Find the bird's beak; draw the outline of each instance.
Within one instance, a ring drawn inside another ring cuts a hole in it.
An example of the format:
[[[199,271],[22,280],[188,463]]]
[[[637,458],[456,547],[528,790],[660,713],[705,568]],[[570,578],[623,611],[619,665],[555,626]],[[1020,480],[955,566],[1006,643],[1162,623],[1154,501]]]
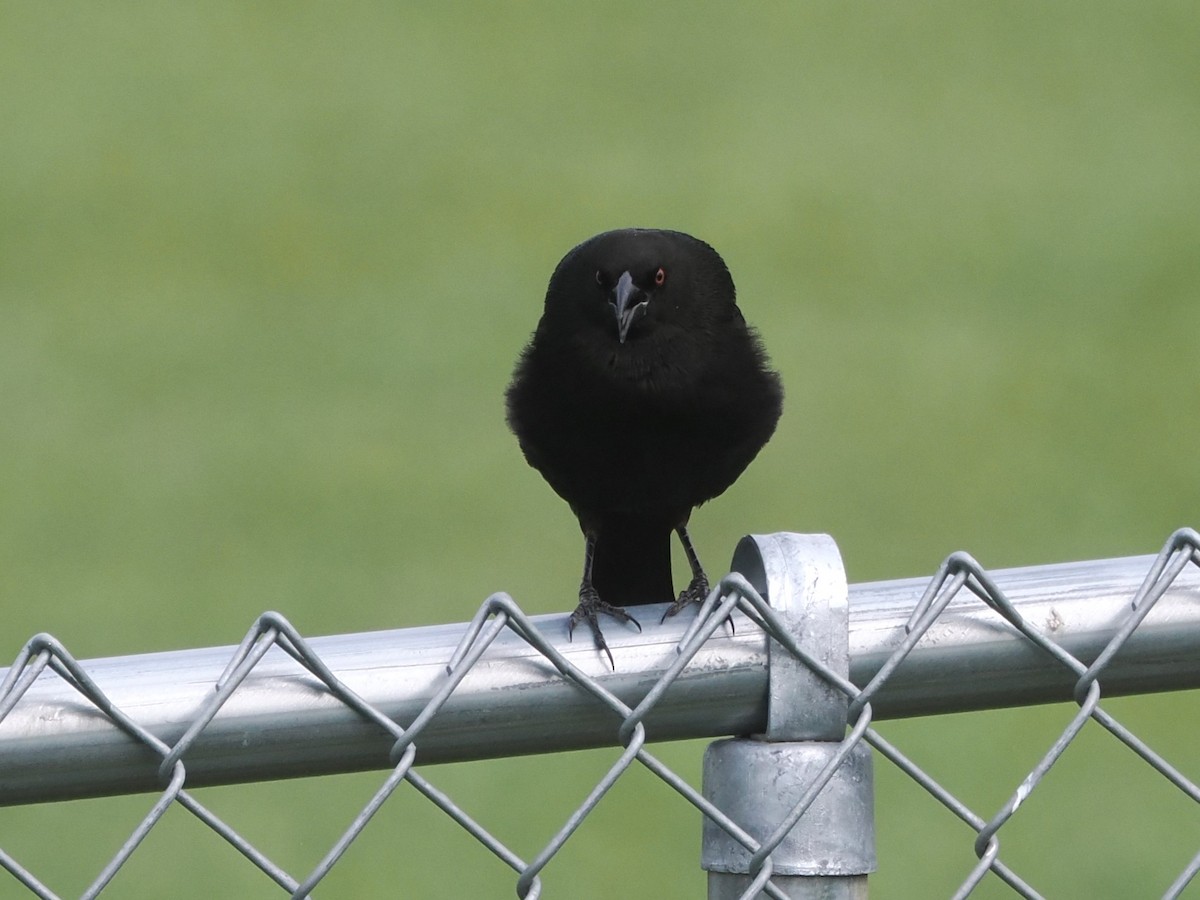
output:
[[[645,315],[649,299],[642,290],[635,285],[629,272],[624,272],[620,277],[611,294],[610,299],[617,320],[619,341],[623,344],[633,323]]]

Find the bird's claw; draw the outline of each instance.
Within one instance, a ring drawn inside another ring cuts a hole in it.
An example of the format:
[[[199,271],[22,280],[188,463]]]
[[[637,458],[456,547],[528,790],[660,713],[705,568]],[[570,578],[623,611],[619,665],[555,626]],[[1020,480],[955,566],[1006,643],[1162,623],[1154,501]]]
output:
[[[689,606],[702,603],[706,598],[710,590],[707,578],[703,575],[696,575],[685,590],[681,591],[678,597],[665,611],[659,623],[665,622],[667,618],[674,616]]]
[[[640,633],[642,629],[638,620],[622,608],[603,601],[593,587],[580,590],[579,604],[569,617],[568,624],[568,636],[570,640],[576,625],[586,620],[592,632],[596,648],[606,655],[615,672],[615,660],[603,636],[597,615],[603,613],[623,623],[633,624]]]

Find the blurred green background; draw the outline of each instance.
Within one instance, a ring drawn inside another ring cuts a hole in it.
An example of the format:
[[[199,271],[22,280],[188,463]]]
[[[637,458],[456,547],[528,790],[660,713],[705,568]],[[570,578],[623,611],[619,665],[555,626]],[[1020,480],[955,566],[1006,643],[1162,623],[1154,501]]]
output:
[[[6,662],[34,632],[51,631],[81,658],[237,642],[260,610],[280,609],[308,636],[466,620],[491,591],[507,590],[531,613],[571,608],[582,550],[573,516],[524,462],[502,419],[502,391],[556,261],[577,241],[612,226],[654,225],[694,232],[720,249],[787,385],[786,412],[776,437],[734,489],[696,514],[693,535],[714,572],[746,531],[829,531],[855,581],[930,574],[950,551],[966,548],[989,567],[1155,552],[1176,526],[1197,524],[1200,284],[1200,9],[1194,3],[696,5],[654,4],[0,4],[0,599]],[[1196,808],[1102,732],[1089,729],[1003,835],[1005,858],[1049,897],[1158,897],[1196,851]],[[545,872],[547,897],[700,897],[698,815],[641,772],[624,779]],[[413,792],[392,799],[326,882],[323,897],[513,897],[514,876]],[[1051,708],[888,724],[883,732],[986,817],[996,811],[1068,720],[1071,709]],[[427,774],[518,851],[532,858],[616,755],[599,752],[426,769]],[[200,791],[213,808],[295,873],[311,869],[380,781],[371,774]],[[947,897],[972,866],[971,834],[885,763],[877,767],[880,861],[873,898]],[[144,796],[1,811],[0,844],[67,897],[81,892],[151,803]],[[105,893],[119,898],[279,897],[278,889],[181,810],[174,811]],[[1195,777],[1195,694],[1112,704],[1153,745]],[[700,742],[655,750],[698,784]],[[975,896],[1010,896],[993,878]],[[25,896],[14,882],[0,880],[0,897]]]

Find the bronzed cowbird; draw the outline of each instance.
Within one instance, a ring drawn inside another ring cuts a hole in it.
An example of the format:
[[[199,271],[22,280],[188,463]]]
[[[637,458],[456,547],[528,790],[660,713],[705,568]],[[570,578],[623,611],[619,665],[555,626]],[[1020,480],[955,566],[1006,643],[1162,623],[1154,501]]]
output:
[[[671,601],[665,617],[706,596],[709,584],[686,529],[693,508],[727,490],[773,434],[782,406],[782,387],[757,337],[736,305],[734,283],[720,255],[706,243],[681,232],[627,228],[599,234],[573,248],[558,265],[549,282],[542,318],[520,357],[506,395],[508,422],[525,456],[576,514],[585,538],[585,559],[578,606],[569,619],[569,629],[587,620],[597,645],[613,661],[596,617],[601,613],[641,627],[622,607]],[[670,542],[672,531],[679,536],[692,572],[689,585],[676,598],[672,583]]]

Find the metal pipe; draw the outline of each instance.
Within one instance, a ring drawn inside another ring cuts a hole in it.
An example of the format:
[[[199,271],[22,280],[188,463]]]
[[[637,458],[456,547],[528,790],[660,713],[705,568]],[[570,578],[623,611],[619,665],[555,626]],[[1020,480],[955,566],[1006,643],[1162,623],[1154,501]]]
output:
[[[387,767],[392,738],[332,697],[291,657],[273,647],[185,755],[188,787]],[[615,743],[621,719],[559,673],[518,635],[503,632],[416,741],[418,764],[607,746]],[[58,676],[46,670],[0,723],[0,804],[30,803],[158,789],[159,756],[128,736]],[[966,592],[953,601],[873,701],[874,719],[1069,700],[1074,678]],[[653,741],[761,732],[767,724],[767,639],[749,620],[738,615],[735,632],[719,631],[700,651],[645,720]],[[995,571],[991,575],[1025,617],[1085,664],[1094,659],[1130,615],[1130,602],[1155,558],[1146,556]],[[445,666],[466,627],[457,624],[314,638],[308,643],[335,675],[381,712],[403,725],[412,722],[445,680]],[[235,648],[221,647],[92,660],[80,664],[117,708],[169,746],[179,739],[209,695]],[[1100,675],[1105,695],[1200,687],[1200,571],[1187,567]],[[636,705],[675,658],[675,647],[692,617],[685,614],[656,625],[663,607],[646,607],[638,613],[647,626],[642,634],[610,624],[605,632],[618,666],[614,672],[585,638],[569,644],[564,614],[540,616],[532,620],[574,664],[630,706]],[[917,578],[850,586],[849,594],[851,681],[864,686],[903,638],[905,623],[929,580]]]
[[[734,565],[769,602],[776,615],[771,627],[780,628],[794,646],[789,649],[774,633],[768,652],[769,697],[766,730],[760,735],[714,741],[705,749],[702,794],[722,815],[705,815],[702,826],[701,865],[708,874],[708,900],[733,900],[746,896],[767,896],[759,887],[768,873],[774,889],[771,895],[796,900],[866,900],[868,875],[876,869],[873,758],[864,737],[871,717],[860,712],[847,735],[849,696],[837,685],[816,673],[815,663],[843,685],[848,676],[848,590],[840,553],[829,535],[776,534],[744,537],[735,553]]]

